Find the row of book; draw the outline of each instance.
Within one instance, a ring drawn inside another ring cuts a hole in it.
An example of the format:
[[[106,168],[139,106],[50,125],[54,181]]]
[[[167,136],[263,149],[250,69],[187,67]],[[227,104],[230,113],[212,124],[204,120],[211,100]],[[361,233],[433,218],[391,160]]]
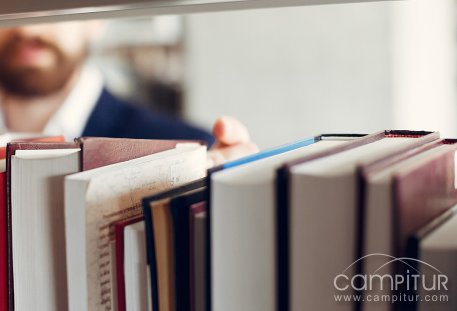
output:
[[[142,214],[141,199],[148,195],[204,177],[206,173],[206,147],[198,142],[163,140],[143,140],[88,137],[77,139],[73,142],[64,142],[62,137],[17,138],[4,147],[5,160],[4,173],[0,175],[1,188],[5,190],[0,196],[1,220],[4,230],[0,244],[0,310],[122,310],[118,305],[116,275],[116,260],[114,224]]]
[[[441,139],[438,133],[418,131],[385,131],[369,135],[347,134],[321,135],[261,152],[206,171],[206,147],[198,142],[96,138],[81,138],[71,142],[62,142],[60,138],[16,139],[5,147],[6,164],[1,179],[5,192],[0,194],[1,221],[6,236],[0,240],[0,310],[100,310],[207,311],[244,310],[248,311],[349,310],[456,310],[457,306],[457,190],[457,140]]]

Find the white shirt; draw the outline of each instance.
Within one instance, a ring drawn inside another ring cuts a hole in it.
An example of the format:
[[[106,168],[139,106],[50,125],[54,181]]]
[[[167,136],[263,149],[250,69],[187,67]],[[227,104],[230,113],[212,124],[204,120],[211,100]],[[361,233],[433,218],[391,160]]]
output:
[[[50,119],[43,130],[43,134],[51,136],[63,135],[67,141],[73,141],[74,138],[81,136],[89,118],[100,96],[103,89],[103,79],[101,73],[94,67],[87,65],[83,68],[76,84],[64,102],[56,112]],[[4,121],[4,116],[2,111],[0,111],[0,132],[3,133],[9,132]]]

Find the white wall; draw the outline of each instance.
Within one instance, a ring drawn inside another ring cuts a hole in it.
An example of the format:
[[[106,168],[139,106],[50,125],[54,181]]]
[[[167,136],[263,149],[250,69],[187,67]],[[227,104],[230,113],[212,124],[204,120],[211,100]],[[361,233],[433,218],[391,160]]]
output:
[[[394,118],[396,127],[436,129],[440,131],[443,137],[457,137],[456,62],[457,55],[456,42],[457,38],[456,29],[456,18],[457,9],[455,0],[412,0],[392,3],[391,9],[393,20],[393,44],[393,90]]]
[[[209,126],[218,115],[235,115],[247,124],[254,139],[262,148],[323,132],[369,132],[398,126],[419,127],[447,124],[441,127],[452,133],[454,122],[450,113],[454,103],[454,80],[450,81],[455,71],[452,52],[442,52],[445,48],[453,47],[455,40],[449,36],[453,30],[453,15],[439,9],[428,19],[410,18],[410,22],[402,22],[404,15],[410,14],[411,9],[405,6],[417,6],[416,2],[432,4],[438,2],[449,7],[453,0],[408,0],[401,3],[374,3],[333,5],[190,15],[185,20],[186,32],[187,116],[192,120]],[[433,38],[433,50],[439,59],[439,65],[428,64],[439,83],[417,89],[417,83],[411,83],[410,67],[421,66],[421,61],[407,61],[414,54],[422,54],[421,50],[405,47],[412,43],[403,38],[411,31],[422,31],[426,26],[436,22],[434,32],[451,26],[444,35],[434,36],[432,31],[421,42],[426,45],[427,41]],[[414,112],[409,111],[407,118],[403,111],[411,102],[424,108],[437,93],[443,94],[436,103],[440,111],[447,111],[437,115],[434,122],[418,122]],[[425,27],[416,27],[422,22]],[[400,63],[409,64],[400,68]]]

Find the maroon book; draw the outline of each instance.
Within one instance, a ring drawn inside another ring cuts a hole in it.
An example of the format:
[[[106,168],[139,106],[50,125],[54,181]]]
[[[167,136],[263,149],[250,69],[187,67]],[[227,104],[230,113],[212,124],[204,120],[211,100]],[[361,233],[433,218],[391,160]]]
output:
[[[205,241],[204,230],[199,230],[197,223],[197,217],[204,217],[206,210],[206,202],[202,201],[191,205],[189,212],[189,268],[190,274],[189,278],[190,284],[189,283],[190,293],[190,310],[192,311],[205,310],[205,278],[204,245]],[[204,251],[200,254],[198,254],[199,251]]]
[[[367,222],[365,211],[367,203],[370,179],[391,169],[389,183],[392,206],[390,214],[393,225],[393,256],[405,256],[406,239],[419,229],[457,203],[457,191],[454,184],[455,180],[454,172],[455,160],[454,155],[457,150],[457,140],[442,139],[415,148],[401,154],[359,167],[359,175],[361,186],[359,204],[360,226]],[[363,233],[370,228],[363,228],[359,233]],[[437,149],[446,145],[446,149]]]
[[[436,155],[423,165],[411,170],[404,174],[394,175],[393,184],[394,219],[396,220],[394,228],[394,234],[396,238],[394,242],[394,247],[395,253],[399,256],[405,256],[405,248],[408,237],[439,215],[445,212],[457,203],[456,176],[456,160],[455,155],[457,151],[457,140],[443,140],[442,143],[453,145],[448,151]]]

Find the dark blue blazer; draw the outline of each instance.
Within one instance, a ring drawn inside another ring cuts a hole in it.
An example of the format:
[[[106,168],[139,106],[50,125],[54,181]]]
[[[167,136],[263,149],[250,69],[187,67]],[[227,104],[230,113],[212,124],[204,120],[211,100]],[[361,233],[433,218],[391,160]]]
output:
[[[213,136],[203,130],[167,116],[156,114],[142,107],[125,102],[115,97],[105,89],[104,89],[94,109],[91,114],[83,132],[83,136],[90,136],[124,138],[159,139],[180,139],[203,140],[207,142],[209,146],[214,142]]]

